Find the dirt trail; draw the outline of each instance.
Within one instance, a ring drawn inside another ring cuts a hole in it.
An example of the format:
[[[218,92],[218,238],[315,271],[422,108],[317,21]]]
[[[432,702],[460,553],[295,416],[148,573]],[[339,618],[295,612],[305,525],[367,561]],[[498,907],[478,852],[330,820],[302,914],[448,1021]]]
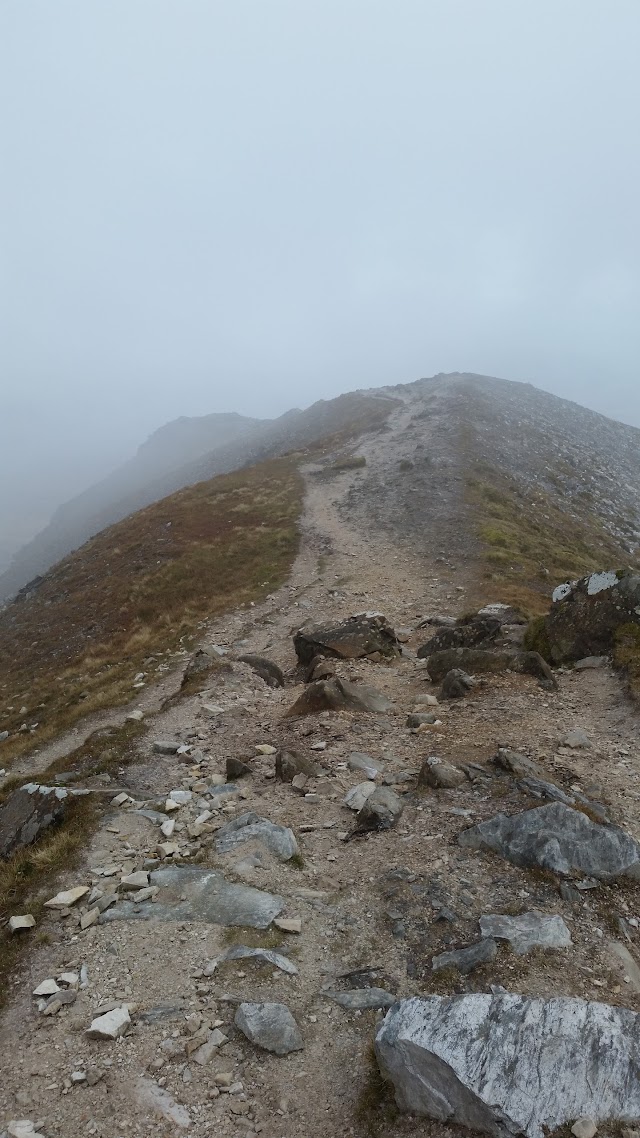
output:
[[[634,952],[640,906],[631,890],[602,888],[583,894],[577,904],[561,900],[554,884],[455,845],[456,834],[476,820],[531,805],[510,778],[493,775],[489,758],[505,742],[537,758],[563,785],[599,783],[614,816],[639,836],[640,771],[636,719],[610,670],[561,676],[559,693],[547,696],[529,676],[492,677],[457,704],[437,708],[442,722],[418,735],[406,729],[406,717],[420,695],[433,692],[414,654],[427,635],[416,627],[425,614],[463,612],[469,571],[455,467],[442,466],[432,495],[422,500],[419,530],[407,515],[416,466],[398,474],[399,463],[416,460],[411,418],[423,403],[409,393],[384,432],[360,443],[367,467],[338,474],[310,466],[301,548],[288,583],[260,605],[239,610],[210,625],[206,638],[231,650],[265,654],[281,665],[288,679],[285,689],[268,689],[244,663],[212,683],[206,694],[180,699],[154,715],[137,764],[122,773],[136,802],[164,797],[174,789],[191,790],[195,802],[231,757],[252,758],[254,771],[214,820],[216,825],[248,810],[295,831],[302,856],[293,864],[280,862],[260,847],[242,846],[227,855],[191,839],[192,862],[283,898],[282,916],[303,922],[300,935],[222,927],[200,921],[111,920],[80,930],[76,915],[47,918],[42,928],[50,943],[36,944],[18,974],[0,1029],[0,1117],[42,1120],[43,1135],[120,1137],[182,1134],[256,1138],[332,1138],[336,1135],[436,1138],[459,1132],[444,1125],[397,1115],[381,1093],[369,1056],[378,1013],[344,1010],[324,994],[354,970],[375,969],[377,985],[399,996],[431,991],[485,990],[491,982],[515,991],[588,995],[640,1009],[640,996],[625,982],[606,945],[624,916]],[[301,690],[290,633],[307,620],[346,616],[361,610],[382,611],[396,627],[408,629],[407,654],[391,665],[359,662],[338,665],[339,674],[368,681],[391,698],[393,709],[383,717],[328,713],[297,721],[282,717]],[[561,912],[571,928],[574,946],[558,955],[513,958],[505,949],[481,975],[433,980],[431,956],[476,939],[479,914],[515,910]],[[158,825],[126,806],[110,811],[92,842],[83,867],[59,886],[106,883],[98,869],[140,870],[160,839]],[[346,763],[352,751],[368,753],[407,798],[397,829],[346,842],[354,817],[342,804],[346,791],[362,780]],[[232,1023],[239,1000],[287,1003],[301,1028],[305,1048],[282,1059],[251,1046]],[[479,765],[486,774],[456,790],[416,795],[414,774],[430,753]],[[256,756],[257,745],[296,747],[322,766],[307,798],[273,779],[273,755]],[[37,1013],[31,991],[41,980],[85,965],[89,981],[73,1005],[48,1018]],[[295,976],[242,959],[204,975],[204,965],[238,943],[274,947],[296,964]],[[118,1043],[89,1040],[84,1030],[107,1001],[134,1005],[133,1027]],[[219,1026],[229,1041],[203,1066],[185,1053],[188,1032],[202,1021]],[[151,1086],[188,1112],[189,1128],[161,1117],[142,1101],[141,1077]],[[446,425],[437,415],[437,392],[432,425],[421,426],[420,445],[436,459],[445,452]],[[152,738],[186,742],[201,752],[180,760],[151,754]],[[573,726],[583,726],[593,742],[590,751],[571,751],[559,745]],[[71,1082],[74,1071],[87,1072],[87,1081]],[[219,1087],[229,1073],[235,1092]],[[175,815],[193,818],[189,803]]]

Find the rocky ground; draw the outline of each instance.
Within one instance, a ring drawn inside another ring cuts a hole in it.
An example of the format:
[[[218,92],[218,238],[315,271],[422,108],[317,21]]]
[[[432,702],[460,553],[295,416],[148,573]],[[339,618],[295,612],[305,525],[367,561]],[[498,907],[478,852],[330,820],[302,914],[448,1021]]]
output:
[[[429,616],[462,614],[474,550],[465,539],[456,469],[441,465],[437,494],[422,495],[419,542],[395,493],[399,462],[416,462],[411,390],[384,432],[363,445],[367,468],[337,474],[310,467],[302,547],[289,584],[258,607],[236,611],[207,630],[207,643],[221,646],[231,664],[194,695],[172,698],[162,711],[147,710],[139,760],[112,782],[113,800],[79,870],[59,882],[59,888],[88,887],[74,906],[54,908],[34,932],[32,950],[16,974],[1,1025],[0,1118],[31,1121],[42,1135],[120,1137],[182,1134],[277,1138],[332,1135],[439,1136],[457,1133],[455,1128],[395,1111],[377,1076],[372,1047],[381,1006],[392,997],[500,990],[534,996],[577,996],[640,1011],[640,904],[634,884],[563,886],[549,873],[520,869],[494,854],[458,845],[459,833],[486,819],[541,805],[515,776],[492,762],[500,746],[523,753],[569,796],[581,791],[635,838],[640,838],[640,770],[637,717],[609,666],[557,673],[559,691],[547,693],[531,675],[484,676],[464,699],[442,702],[416,652],[433,631],[420,626]],[[367,610],[383,612],[403,639],[403,655],[392,660],[340,662],[338,676],[372,685],[390,699],[390,710],[381,715],[326,711],[296,720],[285,715],[304,688],[291,636],[307,620],[339,619]],[[478,942],[482,916],[531,913],[561,916],[571,938],[565,947],[519,954],[502,938],[493,957],[465,975],[452,966],[433,970],[433,957]],[[389,786],[405,808],[394,829],[354,836],[355,816],[343,799],[363,781]],[[298,1028],[277,1031],[294,1049],[280,1056],[250,1043],[240,1005],[265,1002],[286,1005]],[[267,846],[260,836],[226,850],[218,831],[248,811],[283,829]],[[205,870],[234,887],[216,902],[267,928],[225,926],[198,888]],[[417,774],[427,756],[437,756],[463,773],[451,789],[417,788]],[[276,752],[295,749],[318,769],[298,788],[275,777]],[[94,1018],[124,1007],[132,1023],[119,1038],[94,1038],[86,1033]],[[285,687],[272,689],[236,656],[250,652],[271,658],[285,673]],[[446,463],[446,427],[435,413],[419,444]],[[45,1015],[47,996],[32,995],[39,984],[54,980],[59,1008]],[[224,788],[230,758],[249,762],[252,771]],[[276,951],[278,957],[220,959],[236,947]],[[402,471],[407,510],[420,468]],[[410,729],[407,715],[431,712],[437,722]],[[369,756],[371,780],[353,754]],[[405,521],[394,528],[393,501]]]

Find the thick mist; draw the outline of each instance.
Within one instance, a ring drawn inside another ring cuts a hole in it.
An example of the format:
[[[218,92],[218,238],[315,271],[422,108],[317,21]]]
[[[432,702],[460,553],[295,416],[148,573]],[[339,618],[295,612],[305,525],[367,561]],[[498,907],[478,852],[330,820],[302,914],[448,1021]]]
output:
[[[150,432],[178,416],[233,411],[264,418],[353,388],[405,382],[441,371],[469,371],[526,381],[640,426],[640,385],[637,380],[640,278],[638,109],[640,10],[635,0],[538,0],[534,3],[466,0],[246,0],[216,5],[207,0],[112,0],[108,5],[69,0],[3,4],[0,13],[0,87],[4,173],[0,183],[2,440],[0,451],[0,561],[44,524],[55,506],[130,456]]]

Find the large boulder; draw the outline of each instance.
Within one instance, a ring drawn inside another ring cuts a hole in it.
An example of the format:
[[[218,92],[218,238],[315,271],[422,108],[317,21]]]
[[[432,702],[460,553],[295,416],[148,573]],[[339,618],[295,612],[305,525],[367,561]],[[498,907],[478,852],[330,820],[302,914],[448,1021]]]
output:
[[[398,1003],[390,1010],[376,1036],[375,1049],[382,1074],[393,1083],[399,1108],[446,1123],[454,1123],[501,1138],[521,1135],[536,1138],[585,1116],[597,1122],[634,1123],[640,1119],[640,1016],[626,1009],[569,998],[533,999],[518,995],[473,994],[447,998],[411,998]]]
[[[388,711],[392,705],[390,700],[372,687],[364,684],[355,684],[337,677],[332,679],[317,681],[308,685],[286,714],[291,717],[299,717],[326,711],[348,711],[382,713]]]
[[[215,647],[198,648],[188,662],[184,672],[181,687],[185,694],[204,688],[208,679],[220,676],[227,677],[234,671],[231,662],[220,654],[220,649]]]
[[[52,787],[30,783],[14,791],[0,808],[0,858],[6,859],[18,850],[31,844],[53,823],[60,821],[74,792],[61,787]]]
[[[555,663],[578,661],[586,657],[608,655],[614,650],[620,629],[626,625],[636,626],[640,632],[640,575],[629,571],[595,573],[570,584],[560,586],[554,591],[552,607],[545,621],[549,657]]]
[[[418,658],[427,658],[435,652],[461,647],[472,647],[485,646],[495,641],[501,632],[501,623],[498,618],[490,616],[477,616],[469,620],[462,621],[452,628],[440,628],[430,640],[418,649],[417,654]]]
[[[563,876],[578,874],[608,881],[624,877],[640,881],[640,846],[619,827],[592,822],[584,813],[558,801],[511,816],[500,814],[459,834],[458,841],[462,847],[492,851],[521,867],[546,869]]]
[[[314,658],[319,655],[344,659],[357,659],[379,654],[385,657],[392,657],[399,654],[400,646],[393,629],[382,614],[358,614],[342,622],[313,624],[309,623],[298,630],[294,637],[294,647],[300,664],[308,666]]]
[[[557,683],[549,666],[539,653],[535,652],[500,650],[495,651],[469,648],[458,648],[437,652],[428,657],[427,671],[432,681],[436,683],[441,682],[451,670],[456,669],[472,674],[485,673],[500,673],[508,671],[533,675],[546,690],[556,690]]]

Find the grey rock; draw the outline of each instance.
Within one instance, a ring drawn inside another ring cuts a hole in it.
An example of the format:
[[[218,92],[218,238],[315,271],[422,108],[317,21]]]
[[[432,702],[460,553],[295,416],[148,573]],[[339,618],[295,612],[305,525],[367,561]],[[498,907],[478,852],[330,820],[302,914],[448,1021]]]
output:
[[[250,764],[236,757],[230,756],[226,758],[226,777],[228,782],[233,783],[235,779],[241,778],[253,774],[253,769]]]
[[[433,725],[437,720],[437,716],[433,713],[421,713],[410,713],[407,718],[406,722],[406,726],[412,729],[415,729],[423,725]]]
[[[284,676],[281,669],[272,661],[267,658],[258,655],[248,654],[244,654],[238,657],[239,660],[248,664],[261,679],[270,687],[275,688],[284,687]]]
[[[458,622],[454,627],[443,627],[425,644],[420,647],[417,652],[418,658],[424,659],[438,651],[464,647],[469,648],[488,645],[495,641],[501,631],[501,621],[496,617],[489,614],[483,615],[479,614],[471,620]]]
[[[258,841],[277,857],[280,861],[287,861],[299,854],[299,850],[293,831],[289,828],[277,825],[252,812],[246,812],[223,826],[216,834],[216,851],[220,854],[231,852],[241,845],[251,841]]]
[[[576,872],[603,881],[625,877],[640,880],[640,849],[634,840],[618,827],[593,822],[583,813],[560,803],[553,803],[509,817],[501,814],[461,833],[457,839],[462,847],[493,851],[516,865],[527,868],[540,867],[566,877]]]
[[[327,680],[316,681],[308,685],[286,714],[291,717],[298,717],[320,713],[322,711],[340,711],[344,710],[361,712],[382,713],[391,709],[392,703],[388,698],[371,686],[359,683],[353,683],[337,677]]]
[[[545,798],[553,801],[557,801],[569,805],[575,805],[576,798],[567,794],[554,784],[547,781],[532,777],[529,777],[519,780],[518,785],[521,789],[537,798]]]
[[[227,961],[251,958],[270,964],[289,975],[298,975],[298,968],[287,957],[272,950],[261,948],[253,948],[243,945],[236,945],[226,951],[205,969],[205,975],[211,975],[218,965]]]
[[[153,753],[162,755],[171,756],[177,754],[181,744],[180,742],[166,741],[158,740],[153,742],[152,747]]]
[[[441,682],[451,669],[461,669],[472,674],[485,673],[501,673],[508,671],[532,675],[538,679],[541,686],[547,690],[557,690],[557,682],[548,664],[537,652],[498,650],[494,651],[470,648],[456,648],[445,651],[437,652],[428,657],[427,670],[432,682]]]
[[[52,824],[61,820],[70,800],[69,791],[59,787],[51,787],[30,783],[12,792],[0,809],[0,858],[6,858],[18,850],[30,845]]]
[[[256,1003],[244,1002],[238,1007],[234,1020],[236,1026],[252,1043],[281,1057],[294,1051],[303,1049],[304,1044],[300,1030],[291,1012],[283,1003]]]
[[[191,1124],[190,1116],[186,1108],[175,1100],[168,1091],[144,1076],[139,1076],[136,1080],[134,1086],[134,1097],[137,1104],[146,1113],[151,1112],[168,1122],[182,1129],[189,1128]]]
[[[401,799],[387,787],[382,786],[377,788],[368,798],[357,815],[357,823],[358,831],[381,830],[387,830],[395,826],[403,812],[404,805]]]
[[[575,749],[588,749],[592,747],[592,743],[585,731],[581,728],[573,728],[566,736],[563,741],[563,745]]]
[[[376,1037],[376,1053],[383,1076],[394,1083],[397,1105],[403,1110],[504,1138],[520,1134],[536,1138],[587,1115],[597,1121],[636,1122],[640,1117],[640,1082],[636,1076],[640,1059],[640,1016],[627,1010],[570,998],[533,999],[511,994],[475,994],[449,998],[408,999],[390,1009]]]
[[[368,781],[351,788],[347,793],[344,799],[344,805],[355,812],[359,812],[363,807],[370,796],[375,793],[376,787],[373,782]]]
[[[459,668],[451,668],[444,676],[441,689],[441,698],[446,699],[453,699],[464,698],[473,687],[473,680],[466,672]]]
[[[578,671],[596,669],[603,667],[608,663],[608,658],[605,656],[589,656],[575,662],[574,669]]]
[[[500,747],[493,759],[493,763],[497,766],[519,778],[531,777],[541,779],[547,779],[547,773],[541,765],[528,757],[507,748]]]
[[[438,789],[453,789],[466,781],[464,773],[458,768],[452,764],[442,760],[435,756],[430,756],[423,763],[418,776],[418,787],[426,786]]]
[[[495,959],[497,952],[496,941],[488,937],[479,941],[466,948],[445,952],[432,958],[432,967],[434,971],[446,968],[453,968],[466,975],[482,964],[490,962]]]
[[[396,997],[382,988],[372,987],[371,988],[355,989],[347,991],[324,991],[324,996],[346,1009],[353,1010],[363,1010],[385,1008],[391,1007],[396,1001]]]
[[[316,764],[298,751],[281,749],[276,755],[275,766],[276,778],[290,784],[296,776],[302,774],[309,778],[317,777],[320,773]]]
[[[341,622],[321,624],[307,624],[300,628],[294,637],[294,646],[299,662],[308,666],[314,657],[320,654],[330,657],[345,659],[358,659],[379,653],[384,656],[396,656],[399,652],[399,645],[393,629],[382,614],[359,614]]]
[[[550,656],[554,663],[571,662],[593,656],[607,656],[616,647],[616,635],[622,625],[640,625],[640,576],[632,571],[596,573],[556,590],[552,607],[544,623],[550,651]]]
[[[364,753],[354,752],[349,757],[348,764],[350,770],[362,772],[369,779],[373,780],[384,771],[384,766]]]
[[[173,866],[151,872],[151,885],[161,887],[157,902],[121,902],[102,914],[99,923],[114,921],[139,919],[176,922],[197,921],[224,926],[266,928],[285,906],[282,898],[254,888],[230,883],[220,874],[211,870],[194,867]]]
[[[572,943],[570,932],[561,916],[532,911],[515,917],[504,915],[485,915],[480,918],[480,928],[483,936],[507,940],[517,955],[523,955],[537,947],[552,949],[560,949],[570,947]]]

